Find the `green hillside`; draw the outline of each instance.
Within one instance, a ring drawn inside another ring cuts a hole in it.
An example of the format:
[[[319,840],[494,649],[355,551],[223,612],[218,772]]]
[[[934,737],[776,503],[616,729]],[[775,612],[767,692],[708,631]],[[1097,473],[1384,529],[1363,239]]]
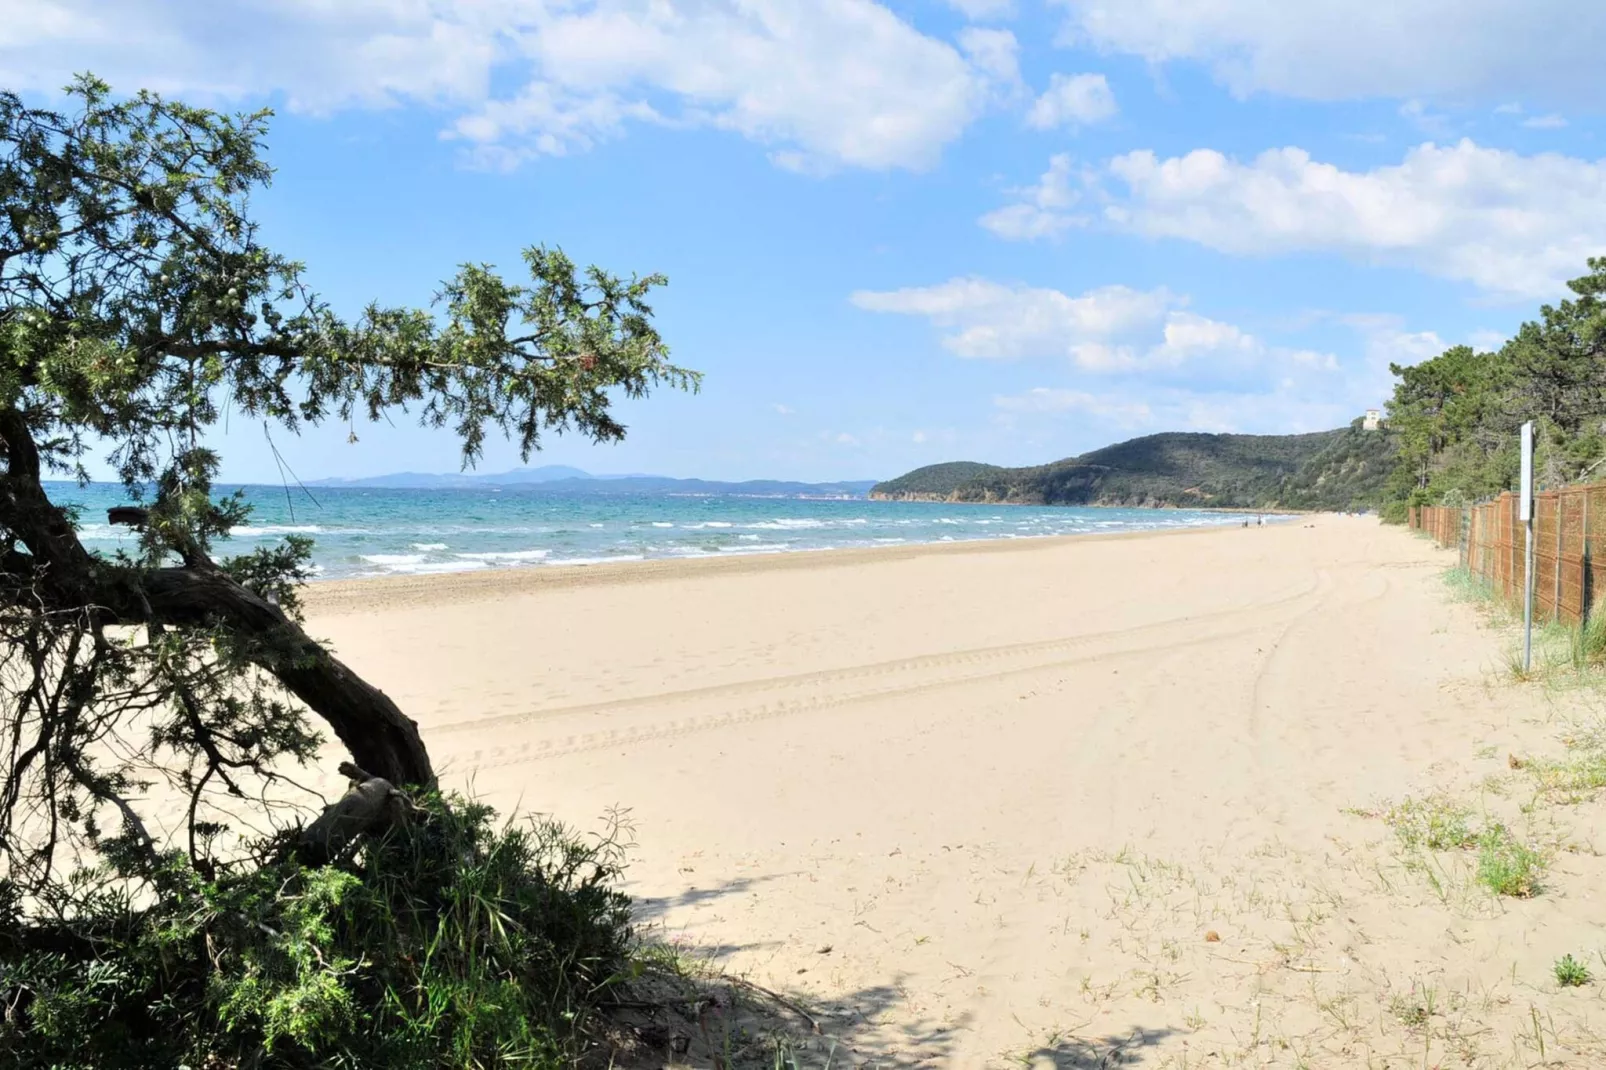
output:
[[[918,498],[928,496],[944,498],[955,488],[977,480],[985,480],[1011,471],[1002,467],[976,462],[961,461],[943,463],[922,467],[893,480],[877,484],[871,490],[872,496]]]
[[[1276,436],[1163,433],[1132,440],[1034,468],[1005,468],[963,461],[925,467],[873,487],[871,497],[885,499],[966,501],[1061,505],[1183,506],[1342,509],[1375,505],[1398,450],[1389,431],[1362,431],[1359,421],[1347,428],[1301,435]]]

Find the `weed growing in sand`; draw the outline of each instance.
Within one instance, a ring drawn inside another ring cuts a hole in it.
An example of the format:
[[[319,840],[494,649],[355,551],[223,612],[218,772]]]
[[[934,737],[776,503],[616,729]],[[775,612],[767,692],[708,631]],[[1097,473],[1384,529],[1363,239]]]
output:
[[[1581,626],[1574,626],[1551,620],[1535,620],[1532,669],[1523,669],[1520,649],[1515,646],[1506,654],[1505,666],[1510,677],[1519,681],[1542,680],[1548,688],[1604,684],[1599,670],[1606,666],[1606,598],[1602,598]],[[1453,601],[1472,604],[1483,611],[1490,623],[1500,626],[1521,623],[1517,609],[1502,598],[1497,590],[1478,575],[1463,567],[1457,566],[1446,571],[1441,577]]]
[[[1587,966],[1568,953],[1562,956],[1553,967],[1554,975],[1558,984],[1562,987],[1580,987],[1588,984],[1592,978]]]
[[[1442,575],[1442,579],[1454,601],[1476,604],[1492,611],[1503,611],[1504,607],[1493,588],[1477,574],[1462,566],[1447,569]]]
[[[804,1064],[799,1061],[798,1049],[793,1042],[783,1039],[776,1039],[774,1048],[772,1066],[773,1070],[801,1070]],[[819,1070],[832,1070],[837,1046],[833,1043],[827,1054],[825,1063],[819,1066]],[[733,1065],[728,1061],[715,1064],[728,1066]]]
[[[1540,879],[1544,866],[1544,859],[1536,850],[1517,840],[1503,824],[1493,823],[1480,835],[1477,879],[1488,889],[1498,895],[1522,898],[1532,897],[1540,891]]]
[[[1433,795],[1420,800],[1408,799],[1382,813],[1383,820],[1394,829],[1402,844],[1408,848],[1424,847],[1431,850],[1467,849],[1477,844],[1478,837],[1471,824],[1472,811],[1441,795]]]
[[[1591,727],[1574,730],[1562,740],[1567,752],[1560,758],[1531,758],[1521,764],[1535,778],[1539,790],[1552,801],[1570,803],[1587,801],[1606,788],[1606,723],[1597,722]]]
[[[1390,999],[1389,1009],[1391,1014],[1407,1028],[1420,1028],[1428,1023],[1435,1011],[1435,993],[1433,989],[1419,990],[1414,986],[1409,995],[1396,995]]]
[[[1587,800],[1606,786],[1606,751],[1586,751],[1572,753],[1559,760],[1535,760],[1529,764],[1542,790],[1559,801],[1576,803]]]
[[[1546,859],[1540,851],[1515,837],[1503,823],[1495,822],[1480,830],[1475,827],[1471,810],[1442,795],[1431,795],[1419,800],[1409,798],[1380,812],[1369,812],[1392,827],[1407,852],[1406,867],[1425,875],[1441,900],[1450,902],[1456,881],[1431,852],[1477,849],[1476,881],[1496,895],[1526,898],[1538,894]]]
[[[1506,670],[1514,680],[1521,682],[1538,681],[1549,691],[1567,690],[1592,683],[1599,675],[1582,671],[1585,667],[1577,662],[1575,654],[1576,629],[1568,625],[1552,621],[1534,621],[1531,667],[1524,669],[1520,633],[1513,632],[1506,654]],[[1514,619],[1509,622],[1515,628],[1521,622]]]
[[[1580,627],[1574,630],[1572,648],[1574,664],[1581,669],[1606,664],[1606,604],[1598,607]]]

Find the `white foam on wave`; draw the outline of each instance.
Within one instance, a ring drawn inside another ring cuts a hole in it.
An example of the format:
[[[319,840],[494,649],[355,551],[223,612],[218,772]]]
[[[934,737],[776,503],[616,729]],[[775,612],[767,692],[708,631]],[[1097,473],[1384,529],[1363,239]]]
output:
[[[442,551],[448,549],[448,544],[444,543],[411,543],[412,549],[425,552]]]
[[[134,533],[129,528],[122,528],[107,524],[83,524],[77,529],[80,540],[97,541],[120,541],[134,537]]]
[[[809,518],[778,518],[770,521],[748,524],[742,526],[755,530],[802,530],[823,528],[827,526],[825,521]]]
[[[476,570],[488,567],[484,561],[439,561],[386,565],[387,572],[402,574],[422,574],[445,573]]]
[[[362,560],[370,564],[393,568],[417,565],[424,563],[426,559],[423,554],[370,554],[360,556]]]
[[[673,528],[675,525],[671,522],[652,522],[651,526],[655,528]]]
[[[731,522],[711,521],[687,525],[685,526],[690,530],[715,529],[727,529],[733,526]]]
[[[525,550],[489,552],[477,552],[455,553],[455,557],[463,560],[484,562],[499,561],[528,561],[543,560],[549,556],[550,551],[542,549],[527,549]]]
[[[324,533],[324,529],[318,525],[283,525],[268,524],[264,525],[240,525],[230,529],[230,535],[241,537],[254,537],[293,534],[317,534]]]

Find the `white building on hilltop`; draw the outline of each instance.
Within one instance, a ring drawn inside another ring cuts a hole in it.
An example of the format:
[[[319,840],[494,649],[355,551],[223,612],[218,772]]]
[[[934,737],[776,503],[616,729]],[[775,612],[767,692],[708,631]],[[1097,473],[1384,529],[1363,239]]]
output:
[[[1363,421],[1363,429],[1370,431],[1379,429],[1381,424],[1381,412],[1377,409],[1368,409],[1365,413]]]

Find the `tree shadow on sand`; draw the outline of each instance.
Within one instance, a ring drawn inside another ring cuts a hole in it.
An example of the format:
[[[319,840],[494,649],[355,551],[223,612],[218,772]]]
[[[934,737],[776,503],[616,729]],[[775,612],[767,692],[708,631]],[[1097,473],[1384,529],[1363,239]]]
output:
[[[724,904],[734,907],[786,874],[770,874],[692,886],[671,895],[636,898],[634,914],[644,945],[639,975],[623,986],[606,1024],[609,1052],[602,1064],[619,1068],[704,1067],[716,1070],[913,1070],[917,1068],[956,1067],[975,1054],[964,1047],[979,1023],[971,1011],[938,1020],[914,1011],[906,977],[898,975],[880,984],[828,997],[801,994],[784,985],[764,986],[726,969],[731,954],[781,946],[781,939],[740,944],[712,944],[699,939],[691,910]],[[1176,1030],[1135,1025],[1119,1035],[1023,1035],[1011,1049],[988,1053],[983,1065],[1013,1065],[1035,1070],[1090,1070],[1143,1064],[1153,1048]]]
[[[908,1016],[909,997],[901,979],[823,1000],[761,986],[733,974],[710,971],[677,972],[670,967],[650,970],[631,988],[636,1001],[626,1008],[632,1015],[621,1032],[626,1042],[612,1053],[612,1065],[622,1070],[667,1067],[702,1067],[725,1070],[907,1070],[961,1066],[960,1052],[976,1019],[968,1012],[944,1022]],[[1036,1070],[1091,1070],[1144,1064],[1146,1051],[1175,1031],[1135,1026],[1124,1034],[1103,1036],[1058,1036],[1047,1042],[991,1053],[982,1065],[1011,1065]]]
[[[1128,1035],[1096,1038],[1067,1037],[1017,1056],[1020,1065],[1035,1070],[1101,1070],[1108,1067],[1138,1065],[1144,1062],[1144,1049],[1152,1047],[1176,1031],[1170,1028],[1149,1029],[1134,1027]]]
[[[820,1033],[805,1037],[794,1037],[794,1046],[781,1061],[768,1063],[792,1070],[855,1068],[859,1070],[900,1070],[960,1066],[960,1053],[972,1029],[980,1024],[972,1011],[942,1022],[908,1015],[909,995],[901,977],[891,983],[870,987],[835,999],[819,1001],[812,1010],[819,1023]],[[1022,1066],[1035,1070],[1081,1070],[1142,1064],[1145,1051],[1173,1033],[1173,1029],[1134,1027],[1122,1034],[1106,1036],[1059,1035],[1047,1042],[1031,1044],[1023,1037],[1019,1046],[988,1054],[986,1065]]]
[[[730,956],[741,951],[750,951],[780,946],[782,940],[755,941],[744,943],[715,943],[700,939],[692,926],[680,925],[672,932],[665,923],[670,916],[684,917],[682,911],[739,899],[756,893],[763,884],[782,875],[769,875],[756,877],[744,877],[707,886],[693,886],[673,895],[637,898],[633,900],[632,916],[640,936],[646,943],[660,947],[673,955],[718,967]]]

